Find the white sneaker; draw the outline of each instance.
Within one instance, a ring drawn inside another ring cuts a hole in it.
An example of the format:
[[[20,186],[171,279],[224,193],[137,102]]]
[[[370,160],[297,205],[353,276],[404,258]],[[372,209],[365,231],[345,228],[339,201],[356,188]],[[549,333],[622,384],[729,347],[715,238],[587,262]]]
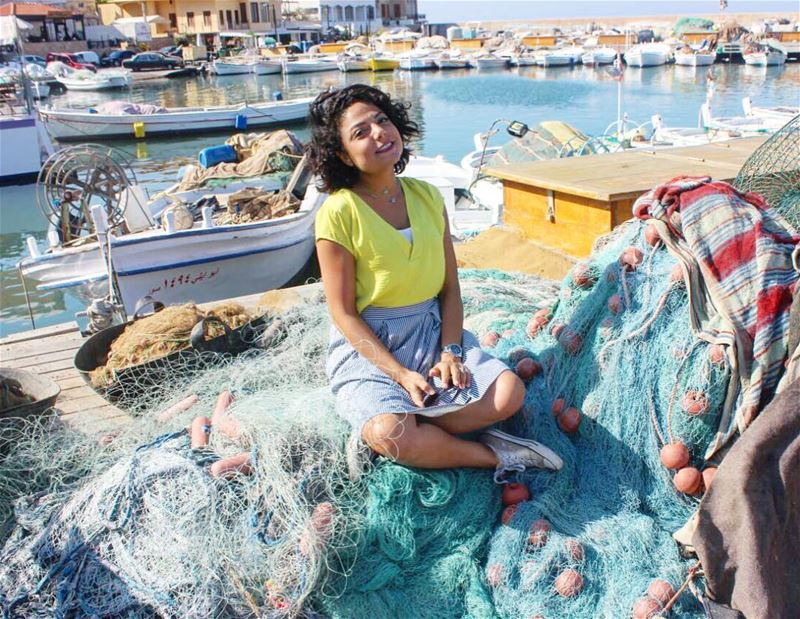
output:
[[[497,455],[499,462],[494,476],[496,482],[500,483],[509,472],[522,472],[528,468],[540,468],[558,471],[563,467],[563,460],[553,451],[539,442],[510,435],[495,429],[484,432],[480,437],[479,441],[486,445]]]

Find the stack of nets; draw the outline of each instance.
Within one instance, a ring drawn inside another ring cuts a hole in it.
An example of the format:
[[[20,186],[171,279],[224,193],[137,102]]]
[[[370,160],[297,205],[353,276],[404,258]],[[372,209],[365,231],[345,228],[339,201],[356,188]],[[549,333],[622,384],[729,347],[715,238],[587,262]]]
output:
[[[726,354],[694,338],[689,327],[687,294],[671,254],[644,241],[645,224],[634,221],[617,229],[557,287],[537,278],[469,270],[461,273],[467,328],[485,337],[485,345],[512,366],[533,357],[542,370],[528,381],[524,409],[507,423],[507,430],[545,442],[564,458],[561,472],[530,471],[521,476],[532,498],[501,514],[500,490],[488,470],[419,471],[365,456],[349,438],[349,428],[336,417],[323,369],[330,322],[321,300],[288,311],[270,332],[271,346],[208,369],[186,389],[164,380],[160,400],[123,432],[96,439],[38,422],[0,437],[0,501],[10,534],[0,553],[0,607],[10,616],[325,617],[626,617],[655,577],[678,587],[693,564],[682,558],[670,534],[686,523],[699,499],[677,491],[658,454],[664,443],[683,441],[698,468],[714,435],[731,372]],[[669,616],[699,619],[703,611],[690,595],[682,595]],[[552,409],[579,409],[578,431],[553,416]]]
[[[191,303],[178,306],[171,306],[149,316],[132,322],[123,331],[112,343],[105,364],[90,372],[90,378],[93,385],[99,388],[106,387],[115,380],[115,372],[127,368],[165,357],[190,346],[190,335],[194,327],[201,319],[213,317],[224,323],[231,329],[239,328],[250,320],[251,316],[240,304],[231,302],[218,305],[207,311],[200,310],[197,306]],[[218,321],[209,321],[206,327],[206,337],[213,338],[224,334],[224,328]]]
[[[226,211],[215,216],[215,224],[220,225],[227,225],[253,222],[282,217],[297,212],[301,203],[295,196],[285,190],[267,193],[260,189],[252,188],[246,188],[231,194],[228,198]]]

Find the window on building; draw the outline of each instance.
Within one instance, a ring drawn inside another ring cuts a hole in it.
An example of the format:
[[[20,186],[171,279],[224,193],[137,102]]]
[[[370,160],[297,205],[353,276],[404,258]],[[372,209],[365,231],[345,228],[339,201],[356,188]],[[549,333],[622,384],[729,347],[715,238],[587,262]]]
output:
[[[343,19],[343,11],[342,7],[337,5],[335,8],[335,17],[336,21],[342,21]]]
[[[234,17],[234,24],[238,26],[240,22],[238,9],[234,9],[233,13]]]
[[[221,30],[224,26],[225,21],[224,17],[224,13],[222,9],[219,12],[219,22],[218,26]]]
[[[375,11],[373,6],[368,6],[367,9],[367,16],[369,20],[371,20],[375,19]]]
[[[250,15],[252,23],[259,23],[259,8],[258,3],[252,2],[250,5],[251,11],[251,15]]]
[[[177,17],[175,13],[170,13],[168,14],[169,24],[170,28],[175,29],[177,29]]]
[[[211,11],[203,11],[203,24],[205,28],[211,28],[212,24],[211,23]]]
[[[261,21],[267,23],[271,22],[270,16],[269,5],[265,2],[260,2],[260,11]]]
[[[394,17],[396,18],[400,18],[401,16],[401,5],[399,4],[395,4],[393,5],[394,9]]]
[[[243,24],[247,24],[248,20],[247,12],[246,3],[240,3],[239,8],[239,13],[241,21]]]
[[[345,9],[345,20],[348,21],[353,21],[354,17],[353,11],[353,7],[351,6],[346,6]]]
[[[194,12],[187,12],[186,14],[187,24],[188,28],[192,30],[193,30],[195,26],[194,19]]]
[[[232,28],[233,25],[233,21],[232,14],[231,10],[226,10],[226,12],[227,24],[228,28]]]
[[[381,10],[382,18],[387,19],[388,19],[389,15],[389,6],[385,4],[384,4],[382,5],[381,6]]]

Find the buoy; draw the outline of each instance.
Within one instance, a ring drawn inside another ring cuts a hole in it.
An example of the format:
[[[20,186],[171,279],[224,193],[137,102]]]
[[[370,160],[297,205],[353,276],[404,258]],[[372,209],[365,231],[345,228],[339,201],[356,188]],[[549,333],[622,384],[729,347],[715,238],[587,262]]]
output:
[[[503,486],[501,499],[504,506],[514,505],[530,499],[530,493],[526,485],[519,483],[510,483]]]
[[[647,596],[648,596],[656,600],[663,606],[669,602],[675,594],[675,590],[670,583],[662,579],[655,579],[650,584],[647,590]]]
[[[708,490],[717,472],[717,466],[708,466],[702,471],[703,485],[706,490]]]
[[[335,505],[327,501],[316,504],[312,514],[308,526],[301,536],[299,543],[299,549],[301,553],[306,556],[315,548],[319,549],[326,545],[331,536],[333,528],[333,521],[338,511]]]
[[[491,587],[497,587],[501,583],[503,575],[503,566],[499,564],[491,564],[487,569],[487,580]]]
[[[684,444],[680,442],[668,444],[663,447],[660,452],[660,459],[663,465],[668,469],[677,470],[687,466],[690,459],[689,451]]]
[[[481,340],[481,346],[485,348],[490,348],[494,347],[501,338],[501,337],[498,333],[494,331],[490,331],[483,336]]]
[[[565,328],[558,337],[559,342],[562,347],[568,354],[573,355],[577,354],[580,350],[584,341],[579,333],[569,328]]]
[[[718,344],[713,344],[709,349],[709,357],[710,361],[716,365],[722,365],[725,360],[725,350],[723,346]]]
[[[507,355],[510,363],[516,364],[523,359],[532,355],[529,350],[522,346],[518,346],[513,348],[509,351]]]
[[[569,555],[573,560],[578,562],[583,561],[585,555],[584,548],[580,541],[574,538],[571,538],[566,541],[566,548]]]
[[[681,400],[681,405],[684,411],[691,415],[696,416],[702,415],[708,411],[708,401],[704,392],[697,390],[687,390]]]
[[[178,414],[187,410],[199,401],[197,394],[191,394],[187,397],[166,409],[158,415],[157,420],[162,423],[168,421]]]
[[[599,331],[600,336],[604,339],[608,339],[612,334],[613,320],[607,317],[601,321]]]
[[[557,422],[562,431],[568,434],[573,434],[577,432],[580,426],[582,420],[582,416],[579,410],[574,407],[568,407],[558,415]]]
[[[518,504],[512,504],[507,507],[502,511],[501,520],[502,524],[508,525],[518,509]]]
[[[645,239],[648,244],[652,246],[656,246],[661,239],[656,226],[651,223],[646,226],[645,232]]]
[[[503,338],[510,338],[514,336],[515,335],[515,331],[512,327],[508,329],[504,330],[502,334],[501,334]]]
[[[556,417],[563,411],[566,405],[564,398],[559,398],[554,400],[551,408],[552,416]]]
[[[620,258],[620,263],[624,269],[635,270],[643,260],[643,255],[642,251],[635,247],[631,246],[624,250]]]
[[[528,381],[542,372],[542,366],[536,361],[529,357],[525,357],[516,364],[515,369],[516,374],[524,381]]]
[[[145,138],[145,126],[144,122],[138,121],[133,123],[133,130],[135,138],[140,139]]]
[[[231,478],[238,474],[249,475],[252,471],[249,452],[242,452],[242,453],[219,460],[210,466],[210,474],[214,477],[218,477]]]
[[[683,270],[680,263],[676,263],[672,268],[670,274],[670,281],[676,284],[682,285],[685,283]]]
[[[551,335],[557,340],[565,328],[565,324],[558,322],[554,322],[550,329]]]
[[[547,324],[550,321],[551,315],[550,309],[544,308],[536,311],[529,321],[526,327],[526,333],[530,338],[534,338]]]
[[[585,289],[591,288],[597,280],[597,277],[591,267],[586,264],[579,264],[572,270],[572,280],[575,286]]]
[[[614,294],[608,300],[607,304],[608,308],[612,313],[617,314],[621,311],[622,307],[622,300],[620,295]]]
[[[530,526],[528,540],[528,542],[531,546],[538,547],[544,546],[547,542],[549,538],[549,533],[551,529],[550,523],[545,519],[536,519]]]
[[[642,597],[635,601],[632,610],[633,619],[651,619],[661,612],[663,607],[656,599],[649,597]]]
[[[583,576],[576,570],[571,568],[563,570],[556,579],[554,585],[557,593],[563,597],[573,597],[579,594],[583,587]]]
[[[211,429],[211,420],[207,417],[201,416],[194,419],[191,425],[191,438],[190,445],[193,450],[207,445],[209,441],[209,437]]]
[[[693,467],[684,467],[677,472],[673,479],[673,483],[677,490],[683,493],[694,496],[700,493],[702,488],[702,476],[699,470]]]

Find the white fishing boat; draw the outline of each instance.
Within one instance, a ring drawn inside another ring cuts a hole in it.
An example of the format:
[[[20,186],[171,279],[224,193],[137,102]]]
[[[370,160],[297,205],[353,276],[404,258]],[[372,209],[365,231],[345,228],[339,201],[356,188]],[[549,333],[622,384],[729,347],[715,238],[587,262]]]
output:
[[[434,58],[434,62],[436,67],[441,70],[456,69],[462,69],[469,68],[470,64],[469,60],[459,51],[458,52],[448,51],[444,51]]]
[[[785,121],[780,118],[771,117],[749,116],[739,116],[717,117],[713,116],[710,103],[706,102],[701,107],[701,117],[703,127],[708,130],[714,130],[735,131],[744,136],[748,136],[773,133],[784,125]]]
[[[617,55],[617,51],[615,49],[608,47],[602,47],[598,48],[594,48],[584,52],[580,59],[583,65],[600,65],[613,63]]]
[[[396,57],[399,62],[399,69],[403,70],[414,71],[436,69],[438,64],[434,58],[430,56],[427,50],[425,50],[421,53],[417,52],[417,53],[412,52],[402,55]]]
[[[671,49],[668,45],[661,43],[647,43],[635,45],[625,52],[624,57],[625,61],[629,66],[638,67],[647,67],[665,65],[670,59],[672,54]]]
[[[295,74],[317,72],[333,71],[340,70],[335,59],[321,58],[295,59],[291,58],[282,58],[283,66],[283,74]]]
[[[538,66],[546,67],[567,66],[574,64],[574,56],[570,53],[564,53],[558,50],[553,50],[540,53],[535,60]]]
[[[232,75],[249,74],[253,72],[253,69],[250,62],[231,59],[229,60],[216,59],[211,65],[211,72],[219,76],[228,75]]]
[[[369,70],[367,58],[360,56],[345,54],[338,56],[337,65],[340,71],[345,72],[350,72],[365,71]]]
[[[167,111],[148,114],[123,114],[115,115],[94,113],[88,110],[67,108],[57,109],[46,107],[39,109],[39,114],[52,138],[64,141],[88,141],[99,138],[139,138],[168,135],[172,136],[215,131],[235,132],[253,128],[303,121],[307,114],[312,97],[291,100],[236,104],[225,106],[174,108],[163,108]]]
[[[709,66],[714,64],[716,60],[716,52],[711,50],[697,50],[687,46],[676,51],[674,55],[675,64],[679,66]]]
[[[742,102],[743,110],[746,117],[753,117],[773,120],[784,123],[788,122],[800,113],[800,107],[794,106],[759,107],[753,106],[750,97],[743,97]]]
[[[772,47],[766,47],[761,49],[747,50],[742,53],[745,64],[753,66],[779,66],[785,64],[788,55],[782,50]]]
[[[492,55],[475,56],[471,62],[479,69],[493,69],[504,68],[508,66],[508,59],[499,57]]]
[[[537,57],[535,54],[528,52],[520,54],[511,57],[510,62],[512,65],[519,66],[537,66]]]
[[[68,76],[55,79],[68,90],[75,91],[96,91],[114,89],[128,88],[132,82],[130,75],[126,72],[93,73],[89,71],[76,71]]]
[[[282,72],[282,66],[280,62],[263,59],[255,61],[251,64],[252,72],[256,75],[279,74]]]

